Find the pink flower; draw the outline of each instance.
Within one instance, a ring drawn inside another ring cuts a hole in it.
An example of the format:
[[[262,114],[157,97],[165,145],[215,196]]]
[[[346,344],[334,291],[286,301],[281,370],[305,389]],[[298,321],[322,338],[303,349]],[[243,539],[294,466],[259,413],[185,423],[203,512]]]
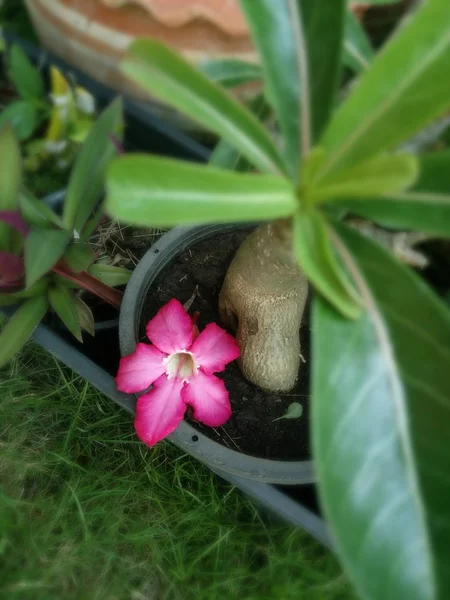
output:
[[[223,425],[230,417],[232,412],[227,391],[224,382],[212,374],[224,370],[227,363],[239,357],[239,348],[233,337],[214,323],[209,323],[199,335],[197,327],[178,300],[173,299],[159,311],[148,324],[145,332],[153,345],[138,343],[133,354],[121,359],[116,381],[119,390],[128,393],[135,393],[143,391],[153,384],[152,389],[140,397],[137,402],[135,424],[136,431],[141,440],[150,447],[174,431],[184,416],[187,404],[192,407],[194,419],[214,428]]]

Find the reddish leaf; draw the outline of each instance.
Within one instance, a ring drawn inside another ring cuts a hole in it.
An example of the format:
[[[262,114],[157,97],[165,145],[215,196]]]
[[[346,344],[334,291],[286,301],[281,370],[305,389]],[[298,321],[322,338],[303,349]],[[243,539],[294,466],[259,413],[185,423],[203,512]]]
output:
[[[22,217],[19,211],[0,211],[0,221],[7,223],[11,227],[19,232],[25,236],[29,232],[29,227]]]
[[[0,282],[7,284],[17,283],[24,277],[24,263],[23,258],[19,257],[7,252],[0,252]]]

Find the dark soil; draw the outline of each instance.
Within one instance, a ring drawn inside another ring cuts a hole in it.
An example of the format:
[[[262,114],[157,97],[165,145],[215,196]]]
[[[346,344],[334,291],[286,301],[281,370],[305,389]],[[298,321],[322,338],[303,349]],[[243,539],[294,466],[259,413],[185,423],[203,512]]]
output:
[[[309,327],[307,317],[302,327],[302,353],[306,361],[300,371],[299,380],[294,390],[289,394],[267,394],[246,380],[235,363],[228,366],[225,372],[218,375],[224,380],[229,391],[233,414],[230,420],[223,426],[216,429],[208,428],[193,420],[187,415],[186,419],[197,429],[210,438],[229,448],[254,456],[271,459],[310,460],[309,431]],[[200,311],[199,325],[201,330],[209,321],[221,324],[218,312],[218,297],[226,271],[238,247],[250,231],[239,231],[215,236],[193,245],[177,257],[172,263],[155,281],[149,292],[141,317],[140,330],[140,339],[145,341],[145,324],[172,298],[177,298],[184,304],[192,295],[198,285],[198,293],[189,312]],[[303,415],[298,419],[274,420],[285,414],[291,402],[299,402],[303,407]]]

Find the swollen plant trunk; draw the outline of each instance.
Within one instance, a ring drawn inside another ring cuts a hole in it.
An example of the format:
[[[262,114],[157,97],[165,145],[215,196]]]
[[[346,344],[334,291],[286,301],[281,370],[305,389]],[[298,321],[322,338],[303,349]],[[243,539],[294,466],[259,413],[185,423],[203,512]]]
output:
[[[261,226],[246,238],[237,252],[228,270],[219,298],[219,306],[222,317],[227,325],[236,330],[236,339],[241,349],[240,366],[244,375],[253,383],[269,392],[287,392],[293,388],[297,379],[301,360],[300,327],[308,292],[307,278],[297,265],[292,246],[292,232],[289,222],[278,222]]]

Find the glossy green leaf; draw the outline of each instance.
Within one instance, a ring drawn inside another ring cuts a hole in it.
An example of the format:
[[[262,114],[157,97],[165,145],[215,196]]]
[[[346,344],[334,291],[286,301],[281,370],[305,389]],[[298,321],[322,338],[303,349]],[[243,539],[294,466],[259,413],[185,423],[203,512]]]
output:
[[[19,140],[23,141],[30,137],[41,122],[41,118],[38,110],[33,102],[25,100],[17,100],[7,106],[0,114],[0,127],[7,123],[10,124]]]
[[[30,299],[23,303],[9,320],[3,329],[0,334],[0,367],[4,366],[23,346],[37,327],[47,311],[48,307],[48,302],[46,298],[41,296]]]
[[[421,160],[421,171],[419,179],[415,187],[410,191],[392,196],[382,197],[372,200],[361,201],[348,199],[336,201],[336,204],[347,212],[364,217],[390,228],[415,230],[439,236],[450,237],[450,150],[445,152],[426,154]]]
[[[317,0],[310,2],[303,0],[259,0],[241,0],[241,5],[247,17],[253,39],[261,58],[268,97],[275,110],[284,139],[285,156],[291,176],[297,180],[301,154],[305,155],[326,122],[333,102],[339,75],[340,55],[343,23],[344,1]]]
[[[357,73],[363,72],[369,68],[374,56],[374,51],[363,27],[360,22],[351,10],[347,10],[345,28],[344,50],[343,61],[345,65]]]
[[[263,75],[262,68],[257,64],[235,59],[224,59],[222,60],[210,60],[200,65],[199,69],[210,79],[226,88],[230,88],[256,81],[263,81]]]
[[[87,271],[89,273],[104,283],[112,287],[122,286],[127,284],[131,276],[131,271],[125,268],[119,267],[112,265],[96,264],[92,264]]]
[[[370,600],[444,600],[450,597],[450,502],[450,453],[448,447],[450,436],[450,312],[418,277],[374,242],[341,225],[338,234],[349,255],[368,308],[358,321],[346,321],[318,297],[313,310],[313,448],[322,504],[340,555],[362,598]]]
[[[434,0],[426,3],[395,34],[374,61],[371,69],[365,73],[351,95],[336,112],[321,142],[327,152],[328,160],[322,172],[323,177],[395,146],[406,139],[450,107],[450,88],[442,74],[450,71],[450,2],[446,0]]]
[[[44,97],[45,91],[44,82],[38,69],[32,65],[27,56],[21,47],[17,45],[12,45],[10,52],[10,75],[17,91],[24,100],[40,100]]]
[[[23,218],[31,225],[35,225],[39,227],[50,227],[53,225],[61,229],[63,225],[61,218],[52,211],[50,207],[40,200],[35,197],[29,190],[22,188],[20,192],[20,207]]]
[[[71,239],[71,233],[63,230],[49,229],[45,229],[34,226],[31,229],[25,241],[25,264],[27,288],[31,287],[39,278],[48,273],[63,255]]]
[[[71,173],[64,204],[63,221],[66,228],[73,228],[79,232],[92,214],[100,200],[104,187],[104,179],[106,170],[112,158],[118,153],[111,136],[121,136],[123,124],[122,115],[122,102],[119,97],[102,113],[93,125],[78,155]]]
[[[73,294],[67,287],[61,286],[54,286],[49,289],[48,293],[48,297],[51,307],[55,312],[67,328],[74,336],[78,341],[83,342],[77,306],[75,303]]]
[[[107,213],[120,221],[137,225],[169,227],[180,224],[222,222],[255,220],[269,220],[288,216],[294,213],[296,202],[294,189],[286,179],[270,175],[240,174],[215,168],[144,155],[129,155],[116,160],[110,167],[107,177],[107,192],[106,207]]]
[[[95,326],[94,317],[92,312],[88,305],[77,295],[73,295],[73,299],[76,310],[77,311],[78,319],[81,329],[87,332],[89,335],[94,336],[95,334]]]
[[[132,44],[124,61],[121,66],[123,72],[139,85],[149,92],[216,133],[242,152],[250,161],[262,171],[280,173],[283,169],[283,163],[275,146],[263,126],[234,98],[168,48],[156,41],[148,39],[141,39]]]
[[[328,229],[328,225],[322,215],[316,210],[302,211],[297,212],[294,218],[294,248],[300,268],[305,272],[308,278],[318,291],[342,314],[351,319],[357,318],[361,313],[360,299],[350,283],[347,275],[335,256]]]
[[[77,242],[70,246],[64,254],[63,259],[73,272],[77,273],[87,270],[94,261],[95,259],[95,254],[89,243],[85,242]]]
[[[410,188],[417,180],[419,173],[419,164],[417,158],[407,153],[397,153],[378,156],[360,163],[353,167],[341,171],[333,177],[322,180],[317,186],[313,186],[310,192],[311,196],[316,202],[348,197],[356,197],[360,200],[376,197],[382,195],[398,193]]]
[[[81,232],[80,239],[82,241],[88,241],[97,229],[105,215],[104,207],[101,205],[97,210],[92,216],[86,223]]]

